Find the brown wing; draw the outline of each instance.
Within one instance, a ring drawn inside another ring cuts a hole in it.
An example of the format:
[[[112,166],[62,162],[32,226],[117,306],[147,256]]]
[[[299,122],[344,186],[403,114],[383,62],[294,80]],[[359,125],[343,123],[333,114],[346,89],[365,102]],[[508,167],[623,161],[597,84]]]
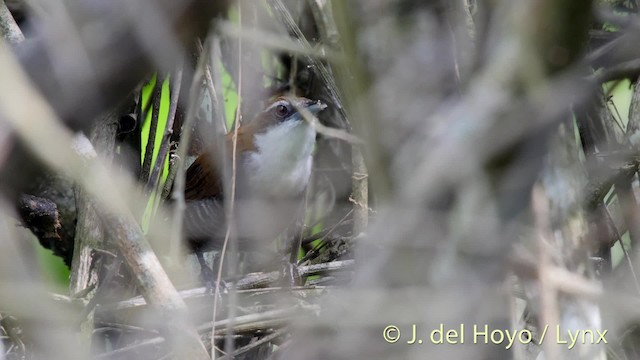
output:
[[[216,165],[214,158],[210,153],[205,152],[196,159],[187,170],[185,180],[185,201],[205,199],[216,197],[221,197],[223,192],[223,186],[221,177]]]
[[[186,172],[185,187],[185,200],[195,200],[206,199],[216,197],[221,198],[223,194],[222,174],[218,165],[218,159],[213,155],[212,148],[210,148],[196,159]],[[236,154],[238,160],[243,152],[255,150],[255,146],[253,142],[253,136],[258,126],[263,124],[254,121],[253,122],[239,128]],[[227,155],[231,157],[233,146],[233,131],[225,135],[225,145],[227,149]]]

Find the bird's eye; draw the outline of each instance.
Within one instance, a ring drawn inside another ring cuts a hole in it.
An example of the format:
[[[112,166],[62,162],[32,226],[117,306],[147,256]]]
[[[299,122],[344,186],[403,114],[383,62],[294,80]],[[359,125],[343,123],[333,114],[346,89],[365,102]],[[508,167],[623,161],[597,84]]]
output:
[[[275,106],[275,113],[278,117],[283,118],[289,113],[289,109],[288,106],[282,104]]]

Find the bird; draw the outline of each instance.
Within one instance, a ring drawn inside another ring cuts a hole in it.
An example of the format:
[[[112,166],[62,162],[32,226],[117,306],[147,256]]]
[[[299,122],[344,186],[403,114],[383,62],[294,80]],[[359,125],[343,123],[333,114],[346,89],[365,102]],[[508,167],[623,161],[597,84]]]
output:
[[[233,211],[237,242],[241,251],[264,248],[294,222],[311,176],[316,135],[316,129],[304,119],[303,111],[314,115],[326,108],[325,104],[302,97],[280,96],[275,98],[249,122],[238,127],[235,145],[236,162],[235,191]],[[186,171],[184,192],[185,206],[183,226],[183,235],[186,240],[187,249],[196,254],[201,268],[200,279],[208,284],[213,277],[213,271],[204,261],[203,252],[222,249],[227,229],[225,210],[224,182],[220,156],[216,156],[215,148],[209,148],[196,158]],[[225,137],[226,156],[232,157],[235,131],[230,131]]]

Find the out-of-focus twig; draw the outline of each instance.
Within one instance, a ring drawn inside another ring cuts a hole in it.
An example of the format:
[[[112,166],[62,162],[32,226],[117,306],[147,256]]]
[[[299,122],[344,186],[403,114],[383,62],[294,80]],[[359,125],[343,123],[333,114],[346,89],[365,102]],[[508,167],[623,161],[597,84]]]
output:
[[[113,176],[100,166],[93,166],[89,169],[68,145],[72,143],[70,134],[60,126],[56,116],[48,105],[32,87],[16,61],[4,44],[0,42],[0,75],[4,80],[0,86],[0,107],[3,111],[5,121],[10,124],[22,141],[39,157],[55,169],[73,178],[98,200],[105,214],[105,221],[116,241],[118,249],[125,258],[125,262],[134,276],[138,289],[149,302],[166,310],[165,315],[172,320],[167,325],[174,336],[176,351],[187,358],[208,359],[207,351],[191,326],[185,322],[186,307],[152,250],[121,194],[113,189],[111,183],[99,180],[101,175],[105,180]],[[29,102],[29,107],[21,106],[25,101]]]
[[[148,137],[141,171],[140,178],[142,182],[147,184],[147,190],[149,191],[154,188],[154,184],[151,183],[150,178],[153,157],[155,150],[155,142],[160,113],[160,109],[162,97],[162,90],[165,79],[165,77],[159,74],[157,74],[154,88],[151,100],[152,102],[152,114]],[[139,119],[143,122],[147,119]]]
[[[169,110],[166,124],[166,128],[151,175],[150,174],[148,185],[153,188],[157,186],[165,161],[171,145],[171,137],[173,133],[173,128],[176,116],[180,94],[182,79],[182,74],[181,63],[170,80],[171,89]]]
[[[172,255],[177,257],[180,252],[180,248],[183,222],[183,216],[186,205],[184,197],[185,181],[185,162],[192,131],[195,122],[197,105],[201,102],[202,94],[201,83],[206,63],[205,58],[201,56],[198,62],[189,91],[189,98],[186,116],[180,135],[180,143],[177,150],[176,164],[171,168],[175,169],[175,178],[171,195],[174,201],[174,207],[172,216],[171,243]]]
[[[356,236],[361,233],[366,233],[368,225],[369,205],[369,174],[361,147],[352,142],[352,198],[355,206],[353,218],[354,225],[353,228]],[[330,44],[335,45],[338,43],[339,39],[337,27],[331,13],[330,1],[321,5],[315,0],[309,1],[315,20],[318,25],[322,39]],[[346,125],[350,128],[350,122],[348,118],[345,118]],[[344,113],[345,117],[348,114]]]
[[[0,35],[7,41],[12,44],[18,44],[24,40],[24,36],[22,32],[17,24],[14,19],[6,5],[4,0],[0,0]]]
[[[232,141],[231,158],[231,168],[230,181],[226,183],[224,188],[225,192],[225,217],[226,229],[217,272],[215,294],[212,308],[211,353],[212,360],[215,360],[215,344],[214,337],[216,333],[216,319],[218,302],[224,262],[225,258],[229,258],[228,262],[229,276],[235,276],[237,264],[236,258],[238,249],[234,215],[235,209],[237,177],[238,137],[238,131],[241,122],[242,96],[242,76],[243,62],[241,61],[243,53],[242,38],[238,37],[238,65],[237,86],[238,102],[236,105],[236,109]],[[229,304],[230,310],[229,315],[230,321],[227,326],[227,333],[228,335],[225,339],[225,350],[232,353],[235,345],[232,338],[236,311],[235,307],[237,299],[237,294],[234,283],[230,289]],[[237,7],[238,15],[238,22],[242,30],[242,8],[239,2]]]
[[[205,56],[207,58],[207,62],[204,74],[209,95],[213,108],[214,117],[213,121],[218,121],[221,129],[223,129],[226,134],[226,122],[224,116],[224,110],[222,106],[221,95],[215,88],[221,88],[215,84],[212,74],[212,68],[219,69],[215,64],[217,60],[215,55],[215,45],[209,46],[209,51],[205,52],[200,40],[196,40],[196,47],[201,56]],[[214,41],[212,37],[208,37],[207,41],[211,42]]]
[[[280,289],[284,291],[314,291],[320,289],[321,292],[323,287],[308,287],[278,288],[269,288],[278,282],[280,275],[278,271],[269,272],[251,273],[244,276],[235,282],[239,292],[246,291],[266,291]],[[300,266],[298,270],[301,276],[305,277],[323,274],[327,274],[353,271],[355,268],[355,260],[343,260],[319,264]],[[148,304],[143,297],[137,297],[123,301],[111,306],[118,310],[125,310],[131,308],[143,306]],[[191,289],[181,290],[180,295],[185,299],[206,297],[211,298],[213,294],[207,293],[205,286]]]
[[[270,342],[280,337],[285,336],[286,332],[282,330],[278,330],[273,333],[262,338],[248,345],[242,347],[233,352],[233,354],[223,356],[218,359],[225,360],[232,359],[236,356],[241,355],[258,347],[262,345]]]
[[[93,306],[100,300],[99,295],[100,291],[104,292],[105,286],[110,279],[100,277],[102,266],[105,262],[103,257],[99,255],[97,251],[105,248],[105,230],[103,226],[95,199],[91,194],[81,187],[75,187],[75,196],[78,212],[78,219],[75,232],[73,257],[70,268],[69,293],[74,296],[83,295],[92,305],[87,305],[80,314],[78,322],[83,323],[81,336],[85,339],[81,343],[89,347],[94,327],[92,315],[86,322],[85,320],[93,310]],[[95,161],[98,151],[103,161],[111,161],[115,152],[115,140],[121,108],[117,107],[103,116],[97,121],[91,134],[92,142],[83,135],[77,135],[75,139],[78,144],[74,147],[85,157],[85,161]],[[79,150],[82,145],[85,149]],[[112,276],[117,271],[112,271]],[[111,245],[112,250],[115,245]]]

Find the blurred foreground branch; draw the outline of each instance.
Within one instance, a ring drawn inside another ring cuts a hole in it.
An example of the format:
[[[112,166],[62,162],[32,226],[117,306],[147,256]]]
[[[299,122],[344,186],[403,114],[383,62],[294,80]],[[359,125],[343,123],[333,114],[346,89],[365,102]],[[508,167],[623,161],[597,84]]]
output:
[[[0,76],[9,82],[11,96],[0,97],[0,107],[5,115],[5,119],[34,153],[54,167],[73,178],[101,202],[99,208],[106,225],[110,230],[118,249],[125,259],[126,264],[136,280],[137,288],[149,302],[164,309],[169,332],[178,352],[188,358],[207,359],[208,355],[198,336],[189,324],[185,323],[186,307],[173,286],[146,240],[132,213],[126,207],[126,201],[121,200],[121,196],[107,200],[103,188],[96,189],[97,182],[93,182],[85,176],[87,171],[82,160],[65,145],[70,143],[70,134],[60,127],[59,123],[49,107],[31,88],[23,73],[4,45],[0,43],[0,61],[3,65],[0,71]],[[40,123],[40,131],[35,131],[20,119],[31,118]],[[28,99],[30,106],[27,110],[19,105]],[[54,141],[43,141],[47,136],[55,134]],[[105,169],[95,167],[91,170],[106,174]],[[57,147],[58,152],[52,155],[50,147]],[[8,93],[7,89],[0,86],[0,93]],[[63,156],[62,160],[56,156]]]

